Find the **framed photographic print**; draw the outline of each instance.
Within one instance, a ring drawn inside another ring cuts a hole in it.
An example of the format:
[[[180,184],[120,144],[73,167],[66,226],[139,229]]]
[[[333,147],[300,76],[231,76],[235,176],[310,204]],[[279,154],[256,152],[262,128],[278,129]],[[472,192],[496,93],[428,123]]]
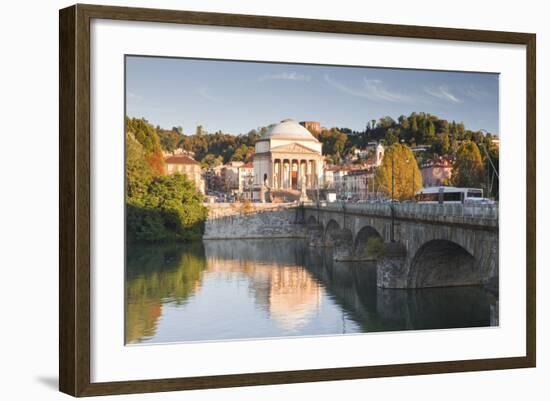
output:
[[[76,396],[147,392],[517,368],[535,366],[535,34],[86,5],[75,5],[60,11],[60,391]]]

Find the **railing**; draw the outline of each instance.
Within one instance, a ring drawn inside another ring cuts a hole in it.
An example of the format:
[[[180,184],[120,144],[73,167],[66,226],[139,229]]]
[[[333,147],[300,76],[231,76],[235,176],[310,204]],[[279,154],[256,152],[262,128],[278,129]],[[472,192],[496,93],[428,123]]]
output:
[[[498,204],[473,204],[469,205],[457,204],[436,204],[416,203],[413,202],[409,203],[394,203],[393,205],[396,217],[426,218],[435,217],[447,217],[468,218],[492,220],[498,220],[499,216],[498,208]],[[391,216],[391,203],[360,203],[334,202],[328,203],[324,202],[320,202],[318,208],[349,213],[359,213],[372,214],[384,216]],[[317,203],[313,202],[308,202],[303,205],[317,208]]]

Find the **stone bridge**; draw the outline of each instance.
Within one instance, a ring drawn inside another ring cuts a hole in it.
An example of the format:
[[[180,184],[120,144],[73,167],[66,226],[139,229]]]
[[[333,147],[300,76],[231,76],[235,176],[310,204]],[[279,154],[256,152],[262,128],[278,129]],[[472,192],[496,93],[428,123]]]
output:
[[[498,205],[464,206],[460,204],[441,205],[437,204],[394,204],[393,235],[392,239],[392,205],[380,203],[374,204],[353,204],[338,203],[325,205],[307,204],[303,206],[303,221],[306,225],[309,245],[333,248],[333,258],[337,261],[377,260],[377,281],[380,288],[415,288],[488,284],[498,283]]]

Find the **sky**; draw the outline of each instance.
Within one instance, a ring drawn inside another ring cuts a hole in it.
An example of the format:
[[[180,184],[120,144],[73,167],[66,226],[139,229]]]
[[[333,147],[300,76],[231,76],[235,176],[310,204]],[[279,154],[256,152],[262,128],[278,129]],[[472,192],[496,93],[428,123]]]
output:
[[[394,118],[414,112],[426,112],[451,121],[464,122],[467,129],[476,130],[484,129],[495,134],[499,133],[498,109],[499,89],[498,74],[456,72],[299,64],[251,62],[131,56],[126,57],[126,114],[131,117],[145,117],[151,124],[167,128],[182,126],[185,134],[193,134],[199,124],[208,132],[222,131],[226,133],[239,134],[289,118],[299,121],[319,121],[323,127],[344,127],[361,132],[368,121],[386,116]]]

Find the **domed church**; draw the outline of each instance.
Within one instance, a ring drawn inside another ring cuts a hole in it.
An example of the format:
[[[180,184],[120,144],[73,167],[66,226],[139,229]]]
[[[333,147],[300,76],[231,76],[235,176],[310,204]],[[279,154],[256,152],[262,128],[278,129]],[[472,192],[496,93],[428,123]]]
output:
[[[303,185],[307,189],[313,189],[320,184],[323,171],[322,143],[317,140],[309,131],[293,119],[286,119],[272,127],[255,142],[254,168],[255,184],[257,188],[264,186],[268,189],[276,190],[283,189],[301,190]]]

